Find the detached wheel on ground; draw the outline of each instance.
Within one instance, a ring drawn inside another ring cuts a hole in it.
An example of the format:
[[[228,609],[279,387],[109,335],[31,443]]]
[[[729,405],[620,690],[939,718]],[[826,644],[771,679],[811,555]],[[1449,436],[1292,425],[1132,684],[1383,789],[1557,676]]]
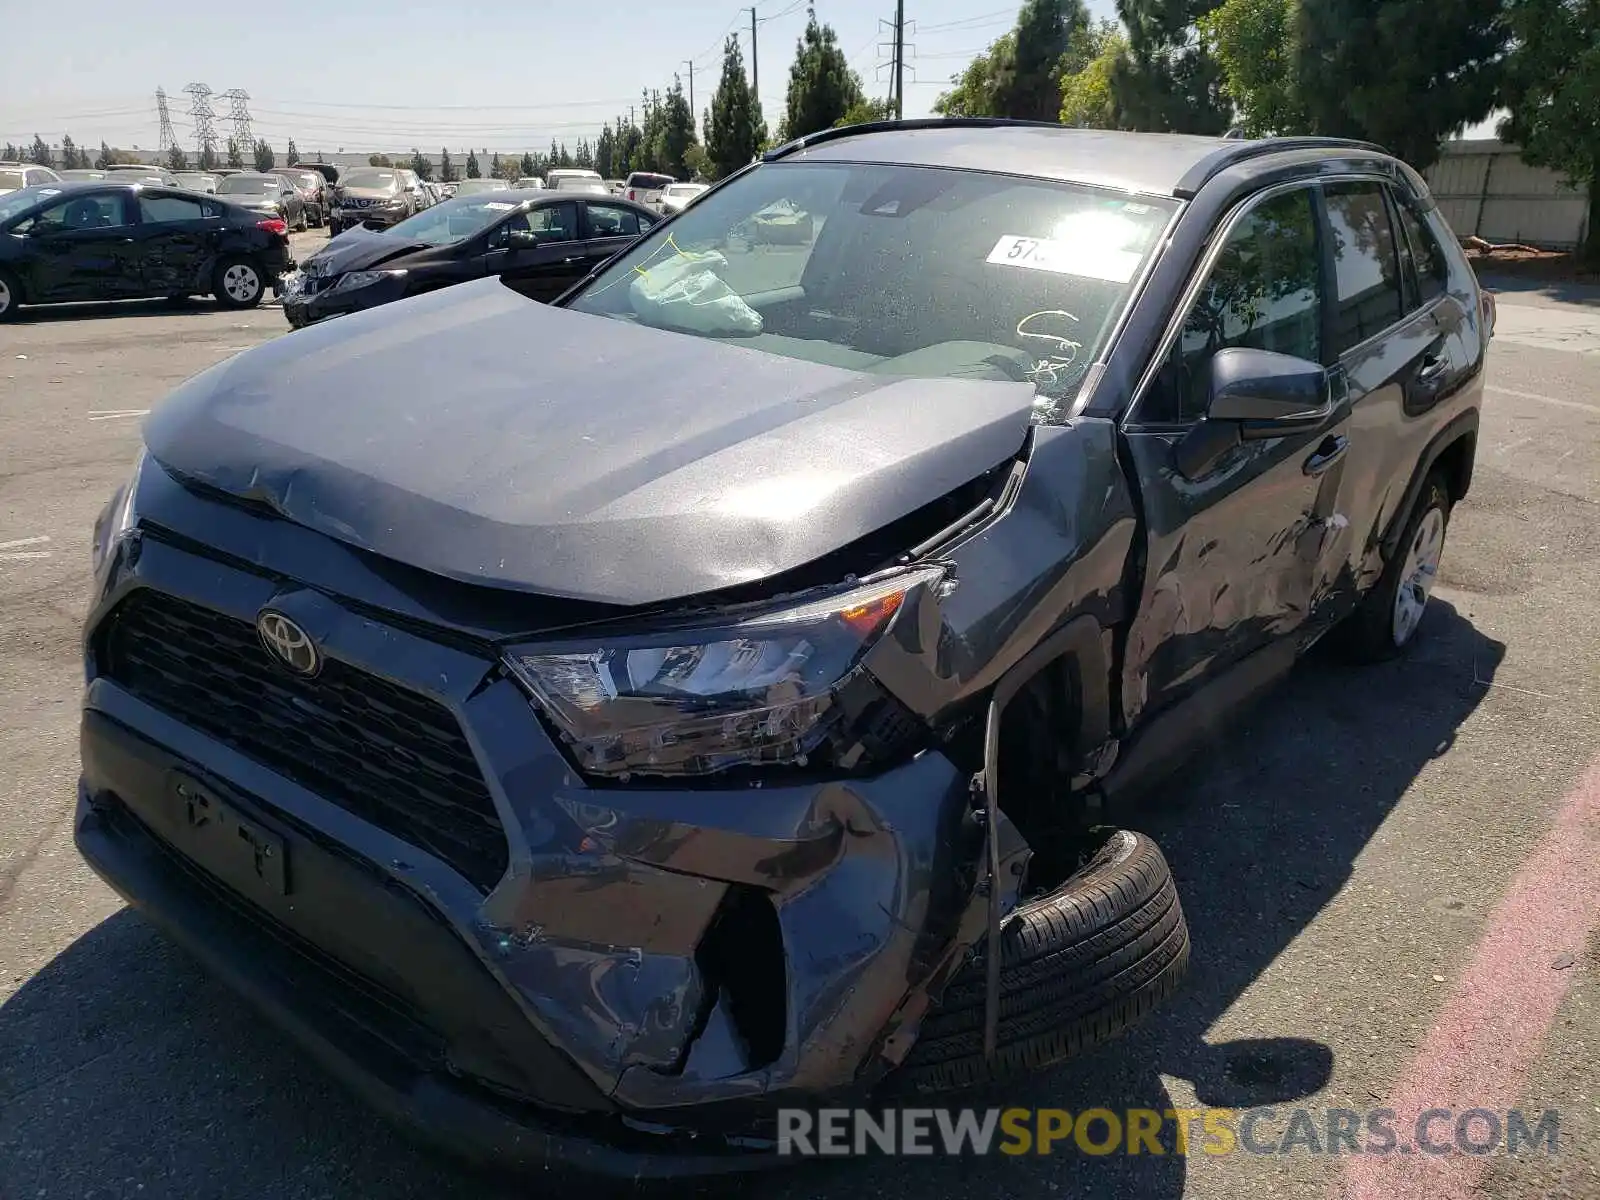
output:
[[[20,286],[13,275],[0,269],[0,323],[15,317],[21,302],[21,293]]]
[[[219,304],[226,308],[239,309],[253,307],[260,303],[266,288],[265,277],[256,263],[247,258],[229,258],[218,263],[213,276],[213,293]]]
[[[1360,662],[1376,662],[1395,657],[1411,643],[1428,605],[1439,569],[1451,508],[1451,497],[1443,477],[1437,472],[1429,474],[1397,543],[1397,552],[1386,565],[1383,573],[1355,611],[1336,631],[1336,642],[1350,658]]]
[[[1090,862],[1051,893],[1020,905],[1002,926],[1000,996],[997,1050],[992,1064],[983,1053],[986,971],[982,960],[967,963],[926,1018],[919,1037],[897,1076],[900,1089],[922,1092],[954,1090],[1011,1079],[1048,1068],[1120,1034],[1176,990],[1187,969],[1190,947],[1188,930],[1169,867],[1156,844],[1142,834],[1119,830],[1112,834]]]

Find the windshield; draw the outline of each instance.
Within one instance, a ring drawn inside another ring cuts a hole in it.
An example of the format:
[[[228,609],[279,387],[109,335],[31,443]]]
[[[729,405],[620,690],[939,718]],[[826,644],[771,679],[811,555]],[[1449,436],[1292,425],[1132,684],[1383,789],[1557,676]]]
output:
[[[388,189],[396,186],[396,177],[393,172],[385,171],[357,170],[342,176],[340,183],[343,188]]]
[[[1172,201],[1085,186],[926,167],[815,163],[766,164],[701,199],[609,263],[570,306],[578,311],[736,343],[788,357],[885,374],[931,378],[981,378],[1032,382],[1041,397],[1041,420],[1064,413],[1129,299],[1134,282],[1176,208]]]
[[[670,185],[665,190],[665,194],[672,196],[691,196],[696,194],[705,189],[697,185]]]
[[[60,188],[34,186],[0,196],[0,223],[9,220],[48,198],[62,194]]]
[[[267,177],[234,175],[225,177],[218,183],[218,194],[279,194],[285,182],[277,177]]]
[[[518,207],[516,202],[494,199],[491,194],[446,200],[396,224],[388,230],[388,235],[435,246],[453,245],[473,236]]]

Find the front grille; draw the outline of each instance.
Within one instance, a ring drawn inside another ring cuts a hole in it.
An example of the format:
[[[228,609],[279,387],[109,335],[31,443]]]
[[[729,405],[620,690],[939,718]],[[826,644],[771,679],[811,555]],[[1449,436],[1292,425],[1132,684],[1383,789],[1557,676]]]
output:
[[[508,867],[508,844],[482,774],[454,715],[438,702],[335,660],[327,660],[315,679],[293,675],[268,656],[249,623],[162,593],[141,589],[115,610],[104,633],[102,664],[107,676],[140,698],[388,832],[435,855],[487,894]]]

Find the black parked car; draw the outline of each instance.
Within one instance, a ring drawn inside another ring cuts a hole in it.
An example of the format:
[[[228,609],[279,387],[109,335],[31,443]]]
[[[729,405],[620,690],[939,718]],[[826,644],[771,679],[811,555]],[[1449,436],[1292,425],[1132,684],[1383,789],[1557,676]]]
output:
[[[304,195],[292,180],[275,173],[240,173],[223,177],[218,183],[216,195],[231,203],[263,216],[278,216],[293,230],[305,231],[309,224]]]
[[[108,180],[30,188],[0,197],[0,322],[17,313],[18,305],[211,294],[225,307],[253,307],[293,264],[284,222],[193,193],[135,184],[121,184]]]
[[[443,202],[381,231],[354,225],[304,262],[300,271],[284,282],[284,312],[291,325],[298,327],[332,316],[375,307],[392,301],[492,274],[515,279],[521,292],[535,299],[551,300],[628,244],[660,218],[640,206],[617,199],[560,199],[546,192],[506,191],[476,194]]]
[[[1104,829],[1123,799],[1230,730],[1229,717],[1326,634],[1362,660],[1397,655],[1423,633],[1449,517],[1471,482],[1491,309],[1418,174],[1374,146],[1324,139],[1226,140],[950,119],[830,129],[770,153],[640,239],[554,305],[529,302],[518,279],[486,279],[256,347],[181,387],[146,423],[147,456],[97,526],[76,844],[99,873],[366,1096],[438,1140],[522,1166],[557,1158],[632,1180],[773,1162],[770,1107],[908,1096],[1024,1074],[1100,1042],[1172,995],[1189,959],[1189,936],[1171,873],[1148,838]],[[757,218],[807,232],[780,244],[750,236]]]

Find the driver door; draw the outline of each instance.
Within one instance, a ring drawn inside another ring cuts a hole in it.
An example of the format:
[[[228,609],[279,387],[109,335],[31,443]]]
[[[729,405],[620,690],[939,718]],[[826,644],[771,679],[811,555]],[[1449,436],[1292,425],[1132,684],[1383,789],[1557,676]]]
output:
[[[1315,605],[1325,563],[1339,559],[1349,533],[1336,511],[1352,416],[1347,391],[1328,333],[1320,197],[1310,184],[1269,190],[1238,209],[1218,236],[1221,243],[1164,359],[1138,397],[1123,428],[1146,517],[1142,591],[1124,660],[1124,715],[1130,726],[1184,701],[1249,660],[1257,665],[1234,676],[1242,688],[1260,671],[1287,669]],[[1211,361],[1220,349],[1237,346],[1272,351],[1324,365],[1326,417],[1315,425],[1242,439],[1235,424],[1207,421]],[[1220,716],[1223,705],[1207,705],[1204,716]]]
[[[12,229],[28,237],[30,293],[37,302],[83,301],[127,298],[142,295],[142,273],[124,192],[77,192],[36,214],[27,224]]]
[[[583,244],[579,237],[578,205],[571,200],[544,204],[514,216],[491,231],[485,258],[485,274],[498,275],[515,283],[516,290],[532,299],[548,303],[586,274]]]

